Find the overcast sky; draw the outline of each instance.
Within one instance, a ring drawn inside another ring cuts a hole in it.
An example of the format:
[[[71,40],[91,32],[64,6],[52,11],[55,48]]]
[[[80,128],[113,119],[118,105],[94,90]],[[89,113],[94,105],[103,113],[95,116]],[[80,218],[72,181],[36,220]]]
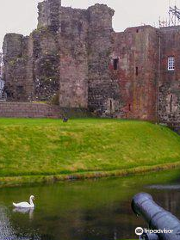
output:
[[[62,6],[71,6],[77,8],[85,8],[96,3],[101,3],[106,4],[115,10],[115,15],[113,19],[113,26],[116,31],[122,31],[128,27],[141,25],[142,24],[149,24],[153,25],[158,23],[159,16],[164,19],[168,16],[167,14],[169,5],[169,1],[171,2],[171,5],[177,4],[180,8],[180,0],[120,0],[62,0]],[[21,33],[27,36],[32,30],[36,28],[37,22],[37,3],[43,0],[0,0],[0,50],[2,45],[4,34],[11,32]]]

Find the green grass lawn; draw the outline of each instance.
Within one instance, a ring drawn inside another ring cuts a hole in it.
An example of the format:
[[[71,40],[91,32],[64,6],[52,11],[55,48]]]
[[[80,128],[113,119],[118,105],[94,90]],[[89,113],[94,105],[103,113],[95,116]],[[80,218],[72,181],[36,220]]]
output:
[[[64,124],[61,120],[39,119],[0,119],[0,177],[40,175],[56,175],[93,172],[112,171],[127,169],[132,169],[140,167],[148,167],[156,165],[180,162],[180,136],[165,127],[152,124],[147,122],[135,121],[128,121],[105,119],[74,119]]]

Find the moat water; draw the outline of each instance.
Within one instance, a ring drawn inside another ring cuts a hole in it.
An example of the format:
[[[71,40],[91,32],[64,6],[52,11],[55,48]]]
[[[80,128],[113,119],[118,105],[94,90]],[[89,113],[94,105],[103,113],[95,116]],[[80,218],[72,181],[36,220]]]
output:
[[[137,218],[133,213],[131,209],[131,200],[134,194],[144,191],[150,193],[159,204],[180,218],[180,170],[174,170],[141,176],[121,178],[114,178],[86,181],[63,182],[52,185],[29,187],[12,188],[0,189],[0,240],[92,240],[105,240],[128,239],[137,238],[134,233],[136,226],[147,227],[145,223],[141,218]],[[34,211],[20,212],[12,207],[12,201],[16,202],[28,199],[31,194],[35,195],[36,199],[35,201],[36,205]]]

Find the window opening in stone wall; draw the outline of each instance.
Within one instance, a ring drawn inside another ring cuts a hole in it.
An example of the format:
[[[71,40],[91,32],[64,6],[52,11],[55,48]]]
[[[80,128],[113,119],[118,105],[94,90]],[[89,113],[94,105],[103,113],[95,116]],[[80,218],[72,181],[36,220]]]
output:
[[[139,29],[136,29],[136,33],[139,33]]]
[[[129,113],[131,110],[131,104],[129,104]]]
[[[175,58],[173,57],[168,57],[168,70],[170,71],[174,71],[175,69]]]
[[[79,35],[80,35],[83,29],[83,27],[82,23],[79,23],[78,25],[78,29]]]
[[[116,59],[113,59],[113,64],[114,70],[117,70],[118,68],[119,59],[118,58],[114,58]]]
[[[136,76],[138,76],[139,72],[139,70],[137,66],[136,68]]]
[[[110,101],[110,112],[112,115],[113,108],[113,104],[111,99]]]
[[[17,86],[17,92],[18,94],[22,94],[24,89],[23,86]]]
[[[171,94],[170,99],[170,112],[172,112],[173,99],[173,96]]]

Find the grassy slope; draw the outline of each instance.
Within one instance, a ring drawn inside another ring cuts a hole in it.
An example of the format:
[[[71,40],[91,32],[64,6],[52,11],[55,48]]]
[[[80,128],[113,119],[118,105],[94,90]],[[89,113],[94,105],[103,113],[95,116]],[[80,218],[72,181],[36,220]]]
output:
[[[8,119],[0,119],[0,177],[38,175],[72,174],[76,172],[105,171],[125,169],[171,163],[180,161],[180,137],[165,127],[160,126],[145,122],[133,121],[127,121],[100,119],[79,119],[71,120],[67,123],[62,123],[62,120]]]

